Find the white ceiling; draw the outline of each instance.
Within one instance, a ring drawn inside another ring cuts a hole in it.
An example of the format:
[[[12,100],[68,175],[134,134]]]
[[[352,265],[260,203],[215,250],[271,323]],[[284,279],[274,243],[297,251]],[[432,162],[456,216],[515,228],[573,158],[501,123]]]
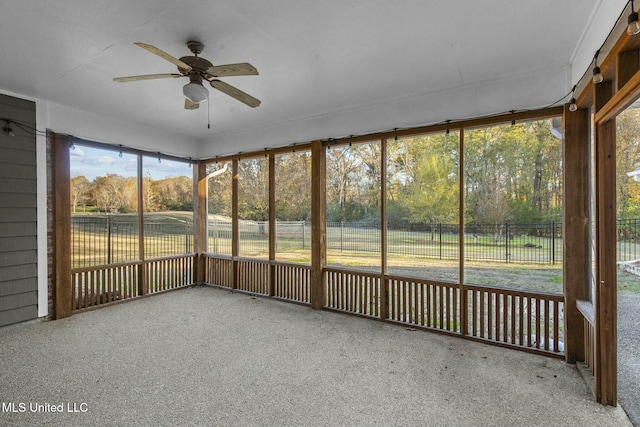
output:
[[[27,0],[18,2],[3,1],[0,22],[0,90],[116,120],[174,133],[199,145],[198,155],[205,156],[257,149],[320,138],[335,137],[548,105],[564,95],[574,84],[571,67],[596,14],[607,8],[615,20],[627,0],[438,0],[183,0],[67,0],[61,1]],[[176,66],[132,44],[139,41],[151,44],[177,57],[191,55],[184,44],[193,38],[207,45],[201,55],[215,64],[250,62],[259,70],[260,76],[227,77],[223,80],[262,100],[262,106],[252,109],[210,87],[211,129],[207,129],[207,110],[184,111],[181,86],[188,82],[184,78],[121,83],[111,81],[115,76],[175,72]],[[591,55],[600,46],[581,47]],[[606,35],[614,22],[599,30]]]

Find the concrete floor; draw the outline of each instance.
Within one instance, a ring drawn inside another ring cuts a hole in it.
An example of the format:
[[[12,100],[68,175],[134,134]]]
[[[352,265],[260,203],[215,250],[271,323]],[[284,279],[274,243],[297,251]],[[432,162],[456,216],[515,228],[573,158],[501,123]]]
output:
[[[186,289],[80,314],[59,321],[26,323],[0,329],[0,425],[361,425],[445,425],[449,426],[520,425],[631,426],[622,408],[603,407],[595,402],[575,367],[558,360],[388,324],[212,288],[203,287]]]
[[[618,342],[617,346],[618,354],[618,397],[619,403],[628,415],[634,426],[640,427],[640,294],[619,291],[618,296]]]

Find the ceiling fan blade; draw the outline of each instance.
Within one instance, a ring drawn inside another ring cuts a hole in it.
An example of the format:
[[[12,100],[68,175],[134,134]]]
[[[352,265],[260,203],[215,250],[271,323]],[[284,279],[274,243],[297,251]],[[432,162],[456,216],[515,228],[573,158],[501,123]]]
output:
[[[192,70],[192,67],[169,54],[156,47],[155,46],[139,42],[135,42],[134,44],[147,50],[152,53],[153,53],[174,64],[179,68],[188,71]]]
[[[200,104],[194,103],[187,98],[185,98],[185,103],[184,108],[187,110],[191,110],[198,109]]]
[[[254,108],[260,105],[261,101],[234,87],[224,82],[217,80],[212,80],[210,83],[212,87],[228,95],[249,106]]]
[[[113,81],[118,82],[126,82],[155,79],[170,78],[184,77],[182,74],[174,73],[166,73],[164,74],[138,75],[136,76],[119,77],[113,78]]]
[[[241,76],[250,75],[258,75],[257,69],[248,63],[239,63],[235,64],[231,64],[221,65],[214,66],[207,68],[206,73],[213,77]]]

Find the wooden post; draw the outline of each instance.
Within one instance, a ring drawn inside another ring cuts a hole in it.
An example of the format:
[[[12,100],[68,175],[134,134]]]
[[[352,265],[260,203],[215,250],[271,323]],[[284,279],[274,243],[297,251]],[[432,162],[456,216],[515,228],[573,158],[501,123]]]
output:
[[[238,185],[239,173],[239,159],[233,159],[232,162],[232,240],[231,244],[232,248],[233,267],[232,278],[232,289],[237,289],[238,285],[238,263],[236,259],[239,254],[239,240],[238,197],[238,193],[239,189]]]
[[[596,163],[597,185],[597,226],[598,250],[595,311],[596,353],[596,373],[595,377],[596,399],[603,404],[616,405],[617,399],[617,302],[616,251],[616,160],[615,152],[616,140],[615,118],[600,124],[596,124],[596,144],[597,156]]]
[[[569,106],[565,105],[563,115],[563,163],[563,178],[564,188],[572,191],[563,191],[563,271],[564,319],[565,361],[572,364],[584,361],[586,356],[584,350],[585,334],[583,317],[577,307],[577,300],[589,301],[589,272],[590,268],[589,241],[589,147],[590,143],[589,128],[589,110],[581,109],[574,112],[569,111]]]
[[[194,233],[194,245],[195,257],[194,276],[193,281],[197,284],[203,284],[206,282],[205,267],[205,261],[204,257],[208,249],[208,183],[206,170],[206,166],[203,162],[198,162],[193,165],[193,175],[194,225],[193,229]]]
[[[320,309],[324,308],[326,301],[324,273],[324,268],[326,264],[326,151],[321,141],[314,141],[312,144],[312,171],[311,194],[311,267],[310,296],[311,307],[315,309]]]
[[[269,296],[275,296],[275,266],[271,261],[275,261],[276,251],[276,222],[275,199],[275,154],[270,154],[268,158],[269,160],[269,190],[268,194],[269,210],[269,261],[270,261],[269,265],[268,292]]]
[[[53,206],[54,245],[55,287],[55,320],[70,316],[72,311],[71,254],[71,222],[70,199],[70,170],[69,141],[68,136],[53,134],[53,157],[52,161],[54,197]]]
[[[144,200],[144,190],[145,192],[143,174],[143,158],[139,153],[137,156],[137,171],[138,193],[138,226],[139,230],[138,235],[138,246],[139,258],[141,262],[138,272],[138,295],[146,295],[148,292],[148,278],[146,272],[144,241],[144,213],[145,209]]]
[[[380,316],[383,320],[388,318],[388,268],[387,252],[388,241],[387,218],[387,138],[381,138],[381,161],[380,165],[381,169],[381,264],[380,287]]]
[[[460,299],[461,308],[460,313],[460,331],[463,336],[468,334],[469,327],[468,312],[468,292],[465,287],[464,264],[465,245],[464,244],[464,214],[465,210],[464,201],[464,175],[465,169],[464,160],[464,129],[459,128],[459,147],[458,151],[459,155],[458,163],[459,165],[458,172],[459,186],[458,184],[459,198],[458,220],[459,224],[459,277]],[[476,314],[472,313],[474,319]]]

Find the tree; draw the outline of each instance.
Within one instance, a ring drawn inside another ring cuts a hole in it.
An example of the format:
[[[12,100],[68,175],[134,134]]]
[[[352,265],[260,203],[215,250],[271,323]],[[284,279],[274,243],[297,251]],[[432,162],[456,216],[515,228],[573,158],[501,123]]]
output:
[[[216,214],[221,216],[232,217],[232,179],[231,162],[209,165],[207,173],[212,174],[217,171],[221,172],[211,177],[208,182],[208,210],[209,214]]]
[[[137,210],[137,181],[135,177],[125,177],[115,174],[108,174],[105,176],[100,176],[95,178],[91,186],[94,201],[99,211],[103,211],[108,214],[110,211],[121,212],[131,212]]]
[[[348,146],[335,147],[327,150],[327,210],[328,221],[354,221],[367,220],[379,221],[380,215],[381,181],[380,158],[380,144],[375,142]]]
[[[240,219],[259,221],[267,221],[269,218],[269,199],[268,195],[269,177],[269,165],[268,158],[255,158],[253,159],[244,159],[238,162],[239,171],[238,174],[238,215]]]
[[[310,220],[311,212],[311,157],[309,152],[304,152],[300,153],[295,153],[279,155],[275,156],[275,202],[276,218],[281,221],[293,221]]]
[[[173,211],[187,211],[193,209],[193,180],[186,176],[171,176],[160,180],[150,181],[151,191],[156,195],[157,205],[157,210],[164,211],[170,210]]]
[[[83,206],[83,210],[86,210],[86,204],[90,195],[91,189],[91,185],[88,179],[84,176],[79,176],[71,178],[71,204],[73,209],[73,213],[76,213],[77,207],[79,203]]]
[[[623,219],[640,214],[640,184],[626,174],[640,168],[640,109],[628,109],[616,118],[616,124],[617,128],[616,139],[617,185],[617,215],[619,219]]]
[[[403,139],[388,143],[387,194],[390,213],[389,222],[430,223],[442,222],[455,224],[458,220],[458,135],[435,135]]]

